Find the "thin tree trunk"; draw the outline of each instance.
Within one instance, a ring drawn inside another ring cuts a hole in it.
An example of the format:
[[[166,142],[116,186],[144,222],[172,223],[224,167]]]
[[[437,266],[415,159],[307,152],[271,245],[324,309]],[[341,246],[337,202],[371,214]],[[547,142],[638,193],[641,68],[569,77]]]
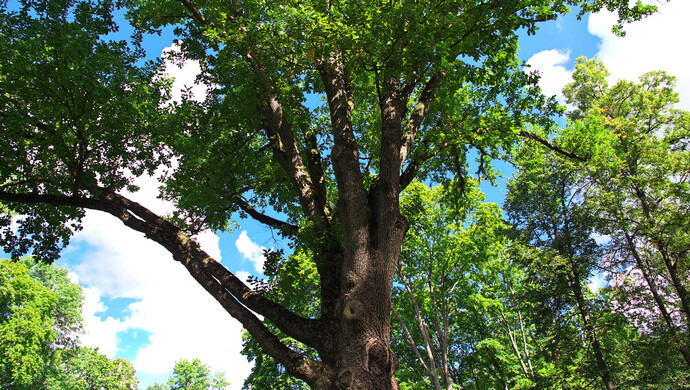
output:
[[[656,284],[649,272],[648,268],[639,255],[634,242],[629,234],[625,232],[626,239],[630,252],[635,260],[638,267],[641,271],[656,304],[662,315],[662,317],[666,323],[669,331],[673,335],[677,335],[678,331],[677,327],[674,323],[667,309],[664,301],[657,289]],[[688,345],[680,345],[678,349],[689,368],[690,366],[690,353]]]
[[[452,387],[452,383],[449,372],[448,351],[448,323],[446,313],[447,315],[447,295],[445,291],[445,271],[441,276],[442,281],[441,286],[441,297],[442,307],[440,310],[436,297],[436,293],[431,278],[431,274],[429,274],[428,280],[428,284],[434,309],[437,340],[439,344],[441,365],[440,374],[443,380],[443,385],[446,390],[450,390]]]
[[[442,390],[443,388],[438,378],[438,366],[433,346],[433,342],[429,334],[427,325],[415,296],[408,280],[404,274],[400,272],[401,279],[411,300],[420,331],[422,335],[429,363],[427,367],[428,372],[435,389]]]
[[[667,249],[665,244],[658,234],[653,231],[656,225],[652,211],[648,201],[646,193],[633,184],[633,191],[640,203],[642,211],[651,232],[649,236],[654,246],[659,252],[664,262],[667,271],[671,279],[674,288],[681,302],[681,310],[683,311],[688,328],[690,331],[690,295],[687,290],[682,279],[678,274],[677,263],[673,261]]]
[[[530,373],[530,377],[534,379],[534,373],[529,351],[524,323],[521,312],[518,307],[516,310],[518,314],[518,316],[522,337],[524,353],[527,361]],[[511,290],[512,292],[512,287]]]
[[[571,271],[569,277],[571,284],[571,288],[575,296],[577,304],[587,337],[590,341],[595,357],[601,378],[607,390],[612,390],[615,388],[611,377],[609,369],[604,358],[602,349],[600,344],[593,324],[590,315],[587,303],[582,292],[582,287],[580,277],[576,265],[570,260]]]
[[[520,364],[522,370],[526,377],[530,377],[530,374],[525,363],[519,347],[517,343],[517,338],[515,334],[512,330],[503,310],[499,311],[501,317],[501,321],[504,325],[505,329],[508,333],[511,344]]]

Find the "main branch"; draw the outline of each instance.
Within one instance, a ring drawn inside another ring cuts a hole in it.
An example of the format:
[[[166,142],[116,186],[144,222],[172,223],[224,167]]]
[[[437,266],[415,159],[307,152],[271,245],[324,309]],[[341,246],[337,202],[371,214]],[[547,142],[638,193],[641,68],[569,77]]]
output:
[[[307,319],[296,315],[285,308],[253,291],[233,274],[205,252],[189,237],[180,229],[143,206],[120,195],[101,190],[104,195],[96,198],[47,194],[0,192],[0,201],[30,204],[47,204],[55,206],[83,208],[107,212],[119,219],[127,226],[142,233],[168,250],[176,260],[183,264],[194,278],[199,281],[230,314],[241,322],[260,343],[265,344],[267,352],[286,367],[301,367],[304,363],[295,363],[295,356],[301,356],[284,345],[275,337],[269,337],[270,332],[249,309],[267,318],[286,334],[308,345],[320,347],[320,330],[318,320]],[[304,372],[294,372],[295,375],[307,380]]]

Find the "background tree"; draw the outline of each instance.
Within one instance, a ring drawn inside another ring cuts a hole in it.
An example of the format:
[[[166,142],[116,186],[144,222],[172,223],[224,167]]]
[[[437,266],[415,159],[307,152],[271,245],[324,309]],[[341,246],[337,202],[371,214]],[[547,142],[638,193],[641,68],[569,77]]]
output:
[[[52,317],[54,321],[53,329],[56,339],[52,345],[52,349],[69,349],[78,347],[78,339],[83,331],[82,315],[83,301],[82,288],[70,279],[66,269],[37,261],[30,256],[19,261],[28,268],[30,277],[55,294],[57,301]]]
[[[690,134],[690,113],[673,108],[679,97],[674,90],[674,78],[662,72],[650,72],[640,77],[639,82],[620,81],[609,87],[605,79],[608,73],[601,61],[579,58],[573,75],[574,81],[564,89],[565,96],[576,108],[570,115],[570,121],[560,138],[578,153],[588,156],[586,178],[591,184],[587,199],[589,207],[596,211],[600,233],[611,238],[606,265],[614,271],[626,270],[628,277],[617,277],[617,298],[631,320],[637,317],[637,327],[646,332],[660,332],[671,346],[679,352],[690,368],[690,326],[688,284],[690,277],[687,254],[690,249],[687,238],[690,219],[687,211],[690,173],[688,142]],[[597,140],[592,143],[583,143],[584,138]],[[644,314],[641,318],[633,313]]]
[[[37,262],[31,258],[25,258],[18,261],[0,259],[0,276],[2,283],[0,289],[0,306],[4,311],[0,317],[0,352],[3,368],[0,378],[0,388],[30,390],[105,389],[135,389],[139,385],[132,364],[122,359],[112,360],[93,349],[79,346],[79,337],[82,332],[82,311],[83,299],[81,287],[69,279],[67,270],[57,266]]]
[[[566,366],[578,367],[579,363],[555,352],[554,347],[576,357],[584,351],[577,347],[578,324],[570,322],[569,297],[562,294],[569,286],[577,303],[583,298],[591,320],[581,322],[587,335],[587,321],[595,331],[600,350],[608,368],[615,375],[617,388],[683,388],[688,383],[687,370],[686,326],[681,298],[687,278],[671,274],[678,271],[687,272],[683,254],[688,249],[684,231],[677,230],[687,222],[687,113],[672,108],[678,97],[673,91],[673,79],[661,72],[651,72],[643,76],[638,84],[620,80],[611,88],[606,81],[608,73],[600,61],[581,58],[577,62],[572,82],[564,90],[565,97],[576,107],[568,115],[568,125],[558,133],[552,142],[573,153],[569,160],[533,149],[526,149],[520,160],[520,170],[510,184],[506,207],[511,218],[532,243],[545,249],[541,252],[525,253],[531,281],[529,285],[539,286],[525,296],[535,304],[537,332],[548,336],[552,341],[544,349],[555,372],[567,373]],[[600,258],[590,250],[591,256],[580,256],[576,262],[554,261],[553,249],[561,255],[563,246],[573,242],[567,238],[577,236],[582,248],[595,248],[592,238],[595,233],[607,241]],[[583,283],[598,266],[607,271],[612,284],[592,296],[585,287],[578,297],[573,270],[579,271]],[[539,201],[531,204],[520,201],[519,196],[528,196]],[[680,354],[668,354],[669,346]],[[566,378],[566,382],[575,383],[576,378]]]
[[[520,381],[524,387],[534,375],[528,338],[529,324],[525,323],[516,293],[519,289],[521,270],[515,267],[508,255],[508,239],[502,232],[507,228],[497,205],[482,202],[483,196],[474,182],[467,182],[470,187],[462,198],[453,200],[454,191],[438,187],[430,189],[419,183],[412,183],[406,190],[401,200],[401,207],[411,226],[403,246],[398,277],[400,287],[394,288],[393,308],[395,317],[393,348],[402,361],[399,376],[402,384],[410,388],[426,388],[449,389],[455,386],[487,388],[512,388]]]
[[[50,361],[51,350],[50,346],[55,341],[55,335],[52,328],[55,323],[53,316],[57,302],[57,298],[54,293],[29,276],[29,270],[22,264],[8,260],[0,260],[0,359],[2,366],[0,373],[0,386],[7,389],[12,388],[20,388],[30,385],[34,379]]]
[[[545,251],[549,262],[545,270],[563,288],[560,292],[553,289],[549,292],[555,297],[560,295],[568,302],[571,295],[577,308],[584,333],[592,349],[597,368],[595,372],[602,379],[604,387],[611,390],[616,386],[595,326],[596,320],[592,318],[591,305],[588,301],[586,283],[593,273],[602,252],[591,236],[594,231],[593,218],[591,212],[584,203],[583,193],[587,190],[586,184],[581,181],[576,165],[559,157],[538,149],[530,149],[519,160],[520,169],[507,185],[508,190],[504,206],[509,219],[525,238],[527,242]]]
[[[157,384],[147,387],[147,390],[225,390],[229,384],[225,379],[224,373],[211,374],[209,367],[201,362],[197,357],[190,361],[184,359],[175,363],[172,373],[167,383],[167,386],[161,384]]]
[[[547,125],[554,103],[543,98],[516,58],[518,29],[533,32],[539,23],[569,12],[568,5],[581,8],[581,14],[606,8],[618,11],[621,21],[640,19],[655,7],[612,0],[442,1],[431,4],[411,1],[336,3],[318,0],[307,2],[124,1],[139,37],[172,23],[183,40],[183,57],[202,61],[202,81],[214,86],[203,103],[190,101],[163,106],[161,88],[153,66],[136,67],[140,52],[102,37],[116,29],[111,1],[21,1],[19,10],[0,12],[1,63],[0,202],[22,216],[17,232],[10,228],[10,217],[4,218],[3,244],[15,257],[32,249],[35,256],[50,261],[72,233],[86,209],[105,211],[165,247],[216,300],[249,331],[266,353],[313,388],[349,387],[395,389],[397,361],[390,348],[391,291],[399,254],[407,225],[399,210],[399,194],[414,178],[443,180],[453,175],[465,177],[469,149],[478,150],[481,172],[491,172],[487,162],[511,149],[520,135],[550,143],[524,129],[527,121]],[[253,291],[190,239],[198,230],[225,228],[233,213],[239,212],[280,231],[288,239],[307,248],[319,275],[319,316],[303,317]],[[179,163],[164,180],[166,197],[175,201],[179,211],[167,220],[121,194],[135,176],[169,162],[173,155]],[[312,349],[305,354],[283,343],[254,313],[264,317],[286,335]],[[306,95],[325,97],[315,111],[306,106]]]
[[[49,390],[133,390],[138,389],[138,381],[134,368],[130,362],[124,359],[111,359],[94,349],[86,347],[80,347],[70,350],[63,351],[55,366],[49,368],[50,372],[44,382],[44,389]]]

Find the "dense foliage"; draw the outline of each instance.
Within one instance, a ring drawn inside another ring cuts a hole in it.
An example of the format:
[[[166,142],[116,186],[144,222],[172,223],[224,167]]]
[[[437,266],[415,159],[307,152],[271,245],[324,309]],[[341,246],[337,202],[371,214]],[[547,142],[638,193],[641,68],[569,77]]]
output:
[[[0,373],[0,382],[5,389],[14,384],[21,386],[31,383],[34,377],[38,375],[50,359],[50,346],[54,340],[55,336],[52,330],[54,323],[53,316],[57,302],[56,296],[39,282],[34,280],[29,275],[25,265],[3,259],[0,263],[0,307],[2,311],[0,315],[0,358],[2,362],[2,369]]]
[[[25,0],[8,10],[6,1],[0,2],[0,196],[2,245],[14,258],[30,251],[43,261],[54,261],[88,209],[104,211],[163,246],[252,335],[262,352],[314,389],[353,388],[397,390],[397,359],[391,348],[391,296],[402,245],[409,223],[401,213],[400,193],[416,179],[442,182],[455,191],[448,199],[455,203],[468,188],[471,155],[478,155],[478,176],[492,178],[491,159],[509,157],[520,140],[528,139],[572,156],[535,129],[552,127],[551,114],[560,111],[553,99],[544,98],[517,58],[517,31],[534,32],[540,23],[577,9],[581,15],[606,8],[617,12],[621,22],[639,20],[656,7],[619,0],[467,0],[420,2],[410,0],[341,2],[317,0],[309,1],[125,1]],[[289,298],[254,291],[201,249],[192,237],[203,229],[224,229],[235,215],[250,217],[280,232],[319,275],[314,287],[310,271],[296,281],[310,284],[306,290],[316,291],[314,311],[304,311]],[[165,26],[174,26],[181,41],[180,60],[197,59],[204,70],[199,77],[210,89],[196,101],[185,95],[180,102],[167,102],[166,80],[159,75],[157,63],[141,64],[140,41]],[[178,207],[174,215],[162,216],[127,198],[123,190],[133,190],[133,177],[166,166],[163,195]],[[107,37],[118,29],[113,16],[121,5],[136,30],[133,42],[114,42]],[[667,269],[673,270],[686,253],[675,249],[664,255],[665,235],[653,230],[644,237],[654,242]],[[671,283],[683,307],[687,306],[682,283]],[[493,342],[485,348],[487,360],[495,357]]]
[[[479,203],[482,198],[470,190],[461,210],[438,206],[449,204],[441,199],[454,193],[440,187],[430,190],[419,184],[409,187],[401,202],[411,225],[403,249],[399,273],[400,287],[395,290],[394,311],[398,313],[393,346],[401,361],[399,376],[402,388],[549,388],[684,389],[690,384],[689,329],[683,304],[689,281],[686,238],[688,216],[687,181],[690,170],[690,114],[672,108],[677,101],[672,78],[660,71],[643,75],[638,83],[621,80],[609,88],[605,79],[608,74],[601,61],[581,58],[564,93],[572,107],[566,127],[558,132],[552,142],[572,152],[568,156],[525,144],[516,156],[517,171],[509,182],[504,208],[511,226],[509,230],[496,206]],[[592,291],[588,283],[593,277],[608,279],[608,286]]]

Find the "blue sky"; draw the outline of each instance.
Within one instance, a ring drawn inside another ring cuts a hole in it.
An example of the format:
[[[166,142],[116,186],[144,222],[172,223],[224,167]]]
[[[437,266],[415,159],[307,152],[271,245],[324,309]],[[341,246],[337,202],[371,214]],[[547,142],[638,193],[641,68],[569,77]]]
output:
[[[57,263],[69,269],[84,288],[86,333],[82,339],[85,344],[96,347],[111,357],[123,357],[132,361],[138,372],[142,389],[156,381],[165,382],[175,361],[197,357],[215,369],[225,371],[233,389],[239,389],[251,367],[241,355],[241,328],[162,248],[126,228],[114,218],[102,213],[89,211],[84,221],[84,229],[75,236]],[[690,12],[690,1],[675,0],[662,8],[661,13],[639,23],[627,27],[628,35],[624,38],[614,37],[609,31],[616,18],[605,13],[578,21],[573,16],[544,24],[536,36],[522,36],[520,56],[543,74],[542,89],[555,95],[568,81],[575,59],[581,56],[599,56],[610,70],[612,83],[619,78],[632,79],[649,70],[663,69],[678,77],[682,108],[690,110],[690,56],[687,42],[690,32],[686,19]],[[261,249],[277,246],[268,228],[244,220],[233,233],[204,232],[197,238],[203,247],[232,271],[241,276],[260,273],[261,267]],[[142,190],[131,197],[157,212],[164,213],[171,210],[171,205],[156,199],[158,181],[150,177],[138,178]],[[193,85],[194,63],[188,63],[183,70],[171,65],[168,69],[179,85]],[[163,49],[171,45],[172,35],[165,35],[147,40],[147,49],[150,56],[159,56]],[[505,189],[483,186],[488,201],[502,203]],[[196,93],[204,93],[201,87]]]

